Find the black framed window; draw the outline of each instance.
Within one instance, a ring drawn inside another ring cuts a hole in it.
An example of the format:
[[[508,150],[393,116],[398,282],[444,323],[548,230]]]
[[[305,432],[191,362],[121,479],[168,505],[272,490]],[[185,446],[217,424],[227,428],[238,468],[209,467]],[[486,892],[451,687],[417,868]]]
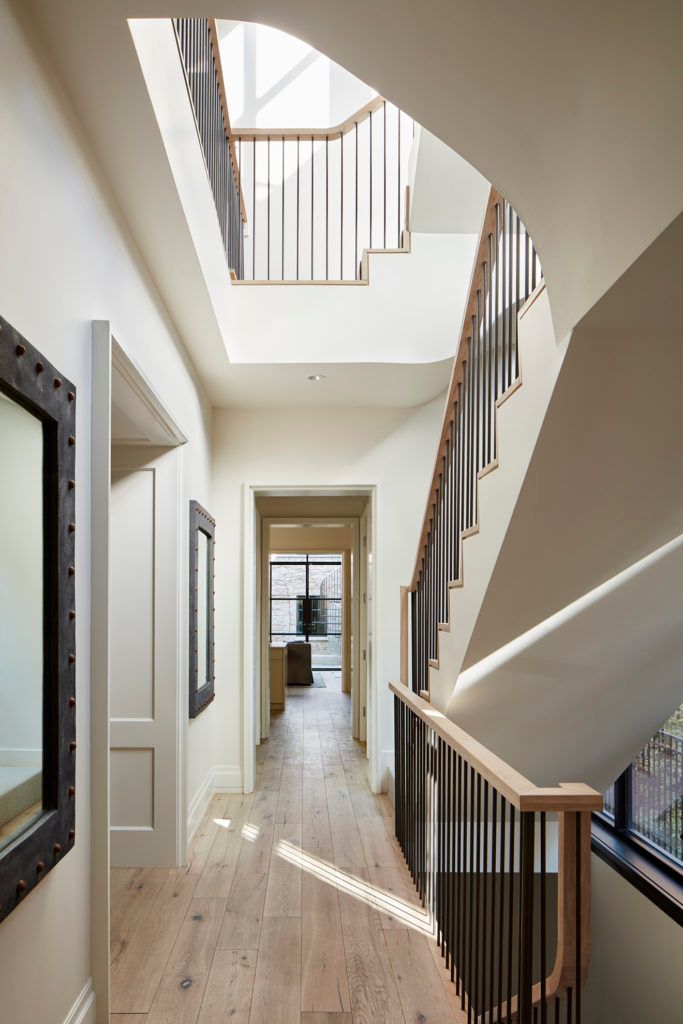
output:
[[[315,671],[341,671],[343,566],[342,556],[338,554],[273,554],[270,558],[270,642],[304,641],[312,645],[312,666]]]
[[[593,816],[593,849],[671,916],[683,925],[683,703],[607,791],[603,814]]]

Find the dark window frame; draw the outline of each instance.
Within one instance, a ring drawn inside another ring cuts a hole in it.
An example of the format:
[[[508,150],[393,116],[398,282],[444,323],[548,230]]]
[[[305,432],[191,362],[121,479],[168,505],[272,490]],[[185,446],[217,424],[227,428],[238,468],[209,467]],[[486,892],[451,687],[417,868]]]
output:
[[[316,558],[314,554],[308,553],[298,558],[287,559],[279,557],[275,559],[271,556],[269,563],[269,641],[272,642],[274,637],[278,638],[287,636],[296,637],[304,636],[305,642],[325,636],[343,636],[343,631],[337,632],[329,631],[324,634],[318,634],[311,632],[293,632],[273,631],[272,624],[272,605],[277,602],[302,602],[306,600],[314,600],[342,604],[343,597],[322,597],[318,595],[310,596],[310,566],[338,567],[343,570],[343,554],[339,554],[337,561],[330,558]],[[273,567],[289,566],[305,568],[305,594],[285,597],[273,596]],[[316,672],[332,671],[336,672],[341,670],[341,666],[316,668]]]
[[[660,909],[676,921],[679,925],[683,925],[683,867],[673,858],[635,830],[632,821],[632,779],[633,765],[629,765],[614,783],[614,815],[604,812],[593,815],[592,828],[592,851],[614,869]]]

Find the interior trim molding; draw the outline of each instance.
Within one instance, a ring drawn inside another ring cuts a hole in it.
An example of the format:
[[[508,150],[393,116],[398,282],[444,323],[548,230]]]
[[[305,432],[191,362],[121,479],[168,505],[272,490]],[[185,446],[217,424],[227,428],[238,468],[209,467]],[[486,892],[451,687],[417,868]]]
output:
[[[91,978],[89,978],[66,1017],[63,1024],[95,1024],[95,996]]]
[[[216,793],[236,793],[241,794],[243,790],[243,776],[242,767],[237,765],[222,765],[211,768],[189,803],[187,819],[187,841],[189,846],[206,814],[212,797]]]

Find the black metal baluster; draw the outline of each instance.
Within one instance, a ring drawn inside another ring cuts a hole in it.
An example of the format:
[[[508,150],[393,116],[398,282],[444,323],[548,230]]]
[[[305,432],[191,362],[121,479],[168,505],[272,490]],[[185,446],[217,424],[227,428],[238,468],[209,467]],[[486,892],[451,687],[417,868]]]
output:
[[[342,134],[340,138],[340,158],[341,162],[340,169],[340,261],[340,280],[344,279],[343,253],[344,251],[343,243],[344,231],[344,135]]]
[[[354,130],[354,149],[355,171],[355,186],[354,190],[355,210],[354,258],[354,267],[355,279],[358,280],[360,272],[360,256],[358,248],[358,189],[359,185],[358,176],[358,123],[356,120]]]
[[[475,886],[475,833],[474,810],[475,772],[474,768],[470,767],[469,772],[468,813],[469,826],[468,830],[469,858],[468,894],[467,899],[468,915],[468,935],[467,939],[466,976],[467,1002],[468,1024],[471,1024],[473,1009],[473,959],[474,917],[476,910],[474,898]]]
[[[402,160],[401,149],[401,112],[399,108],[397,108],[397,248],[401,247],[402,242],[401,209],[402,198],[401,197],[401,164]]]
[[[368,248],[372,250],[373,236],[373,115],[371,109],[369,115],[369,237]]]
[[[511,1024],[513,1019],[512,1008],[513,989],[512,984],[513,956],[514,918],[515,836],[515,807],[510,804],[509,860],[508,921],[508,952],[507,975],[507,1023]]]
[[[488,781],[483,780],[483,801],[481,827],[483,839],[481,883],[481,901],[478,912],[480,923],[481,946],[477,953],[480,976],[480,984],[477,991],[477,1009],[479,1014],[483,1014],[486,1003],[486,930],[488,899],[488,857],[489,845],[488,834],[489,830],[488,821],[489,787]]]
[[[270,280],[270,250],[271,228],[270,214],[271,198],[270,175],[270,135],[267,138],[267,276],[267,280]]]
[[[576,838],[575,855],[575,878],[576,900],[575,918],[576,922],[576,944],[575,953],[576,975],[575,983],[576,987],[575,1020],[576,1024],[581,1024],[582,963],[582,922],[581,918],[582,904],[582,852],[581,848],[582,842],[582,816],[578,811],[575,815],[576,822],[575,829]]]
[[[490,1016],[493,1012],[494,1004],[495,952],[496,914],[496,884],[499,876],[496,867],[497,840],[498,804],[498,793],[492,785],[491,792],[491,890],[489,922],[489,963],[488,978],[489,982],[487,1006]]]
[[[506,814],[507,802],[501,794],[500,805],[500,815],[499,868],[500,879],[499,892],[498,934],[497,989],[497,1021],[502,1022],[503,990],[504,936],[505,906],[505,879],[506,875],[505,864],[506,842]]]
[[[520,982],[518,1006],[518,1024],[532,1024],[533,949],[534,915],[534,848],[535,816],[533,812],[522,812],[521,819],[520,907],[520,940],[519,963]]]
[[[541,973],[540,986],[541,1004],[540,1008],[541,1024],[547,1024],[546,984],[547,966],[546,944],[547,940],[547,926],[546,917],[547,913],[546,900],[546,887],[547,883],[546,868],[546,813],[541,811],[540,818],[540,969]]]
[[[518,375],[517,333],[518,323],[518,316],[521,303],[520,302],[520,234],[521,230],[519,218],[515,213],[515,224],[516,228],[515,241],[516,262],[515,271],[515,295],[514,326],[514,374],[516,379]]]
[[[300,137],[297,135],[296,161],[297,159],[296,178],[296,280],[299,280],[299,271],[300,247],[299,243],[300,231]]]
[[[383,212],[383,246],[386,250],[387,244],[387,152],[387,144],[386,131],[387,125],[386,100],[383,103],[383,202],[384,209]]]

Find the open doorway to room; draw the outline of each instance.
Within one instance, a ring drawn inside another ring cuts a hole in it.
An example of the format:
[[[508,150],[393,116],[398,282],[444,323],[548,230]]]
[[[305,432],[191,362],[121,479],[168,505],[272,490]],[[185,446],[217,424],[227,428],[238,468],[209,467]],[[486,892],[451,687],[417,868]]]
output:
[[[281,648],[287,652],[286,685],[307,685],[320,688],[328,687],[338,692],[350,692],[350,659],[345,656],[345,648],[350,639],[348,635],[351,601],[350,587],[344,583],[347,553],[303,552],[269,553],[269,648]]]
[[[245,718],[245,780],[249,777],[249,750],[267,741],[275,724],[297,708],[317,709],[345,743],[352,744],[370,776],[369,698],[371,618],[369,600],[371,567],[367,564],[372,490],[313,494],[251,492],[256,573],[252,598],[245,597],[245,606],[254,608],[253,618],[244,624],[252,643],[245,633],[245,646],[254,650],[254,665],[245,667],[245,708],[253,700],[254,725]]]

